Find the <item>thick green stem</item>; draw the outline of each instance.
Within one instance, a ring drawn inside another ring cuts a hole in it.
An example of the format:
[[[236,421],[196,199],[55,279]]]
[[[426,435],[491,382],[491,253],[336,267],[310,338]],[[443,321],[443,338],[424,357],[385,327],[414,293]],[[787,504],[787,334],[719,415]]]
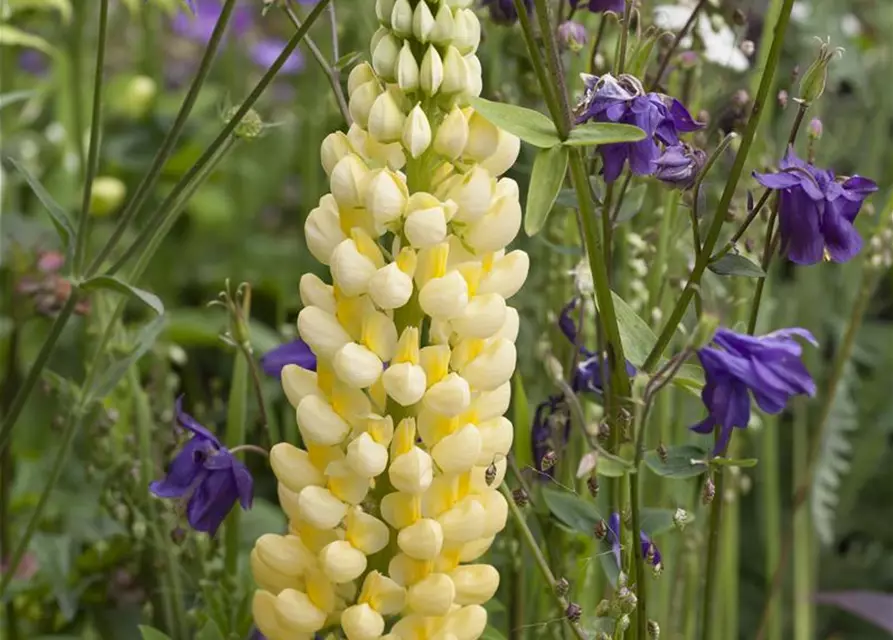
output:
[[[152,535],[155,540],[156,550],[163,552],[162,595],[164,604],[170,618],[170,631],[174,640],[186,640],[189,636],[189,628],[185,605],[183,587],[179,572],[179,563],[170,537],[162,529],[156,500],[149,495],[146,505]],[[139,455],[139,473],[141,486],[148,487],[154,473],[154,466],[152,454],[152,444],[153,420],[148,398],[145,391],[140,384],[136,368],[131,367],[127,374],[127,382],[132,399]]]
[[[702,250],[687,284],[663,328],[656,343],[642,368],[646,371],[650,371],[656,366],[676,331],[697,289],[709,262],[710,256],[717,242],[752,146],[762,113],[772,88],[775,74],[780,61],[785,36],[794,0],[783,0],[783,5],[777,22],[767,62],[747,125],[722,195],[706,237]],[[708,564],[708,580],[710,571],[716,569]]]
[[[171,128],[166,135],[147,172],[126,204],[109,239],[87,269],[87,276],[95,275],[117,245],[125,231],[139,211],[158,179],[164,166],[171,155],[207,77],[231,15],[235,7],[236,0],[227,0],[223,6],[200,63],[196,74]]]
[[[778,437],[776,429],[778,425],[775,419],[767,419],[760,435],[761,446],[760,465],[762,472],[761,503],[763,507],[764,543],[766,551],[765,555],[766,583],[767,590],[771,591],[771,576],[780,559],[781,519],[781,503],[780,499],[781,489],[779,474]],[[773,598],[768,605],[768,640],[782,640],[782,623],[780,603]]]
[[[249,367],[246,355],[239,349],[235,354],[230,390],[227,406],[227,421],[225,435],[225,443],[228,448],[232,449],[245,442],[246,433],[247,402],[249,390]],[[237,576],[240,540],[240,510],[237,505],[231,511],[227,518],[225,526],[225,566],[226,574],[230,576]]]
[[[169,208],[195,176],[213,159],[217,152],[231,136],[244,117],[253,106],[303,39],[311,27],[322,14],[330,0],[320,0],[271,66],[213,141],[198,160],[180,180],[165,200],[152,215],[147,223],[130,245],[125,249],[122,255],[108,271],[110,275],[118,271],[140,248],[153,234],[156,227],[160,224]]]
[[[802,508],[794,511],[791,529],[793,538],[798,542],[792,548],[793,574],[793,640],[810,640],[814,637],[811,630],[812,589],[811,578],[811,548],[813,539],[809,508]],[[802,402],[798,402],[794,409],[794,415],[792,453],[792,466],[795,483],[803,483],[808,473],[809,419],[807,408]]]
[[[94,76],[92,112],[90,130],[89,150],[85,168],[83,195],[79,221],[73,263],[73,273],[80,274],[87,252],[90,221],[90,202],[92,194],[93,182],[98,169],[102,121],[102,104],[103,72],[107,35],[109,0],[102,0],[100,5],[99,30]]]
[[[18,387],[18,373],[19,331],[14,307],[15,301],[13,294],[13,273],[9,270],[4,270],[3,274],[9,305],[5,311],[12,316],[13,327],[9,334],[0,397],[0,410],[5,415]],[[7,559],[11,550],[11,504],[14,469],[11,446],[0,451],[0,558]],[[8,600],[4,606],[4,623],[5,637],[9,640],[19,640],[16,606],[14,600]]]

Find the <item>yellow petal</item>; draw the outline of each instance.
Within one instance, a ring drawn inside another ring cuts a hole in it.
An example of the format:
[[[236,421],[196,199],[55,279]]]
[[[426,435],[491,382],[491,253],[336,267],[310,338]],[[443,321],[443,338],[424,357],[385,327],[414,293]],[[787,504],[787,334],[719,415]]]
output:
[[[400,421],[394,432],[391,444],[390,454],[392,459],[410,451],[415,446],[416,434],[416,423],[414,419],[410,417]]]
[[[331,462],[324,472],[328,479],[328,487],[334,496],[345,503],[353,505],[358,504],[364,500],[370,488],[370,479],[355,473],[345,461]]]
[[[460,414],[470,406],[471,398],[471,391],[468,381],[463,377],[455,373],[450,373],[444,379],[430,387],[424,397],[424,405],[433,411],[448,416],[454,416]]]
[[[515,368],[517,355],[515,345],[510,341],[500,338],[489,343],[479,355],[466,365],[460,369],[461,374],[474,389],[487,391],[495,389],[509,380]]]
[[[421,561],[413,559],[401,552],[396,554],[391,560],[388,567],[388,574],[396,583],[404,587],[408,587],[418,582],[426,577],[431,571],[432,567],[432,563],[428,561]]]
[[[380,504],[380,509],[382,517],[393,529],[401,530],[410,526],[421,517],[421,500],[419,496],[413,494],[401,492],[392,492],[383,497]]]
[[[356,579],[365,571],[367,563],[366,556],[359,550],[355,548],[347,541],[334,541],[320,551],[319,558],[321,567],[328,579],[337,584],[349,582]]]
[[[449,612],[455,598],[455,588],[451,579],[444,573],[432,573],[410,587],[407,593],[407,605],[413,612],[429,616],[443,616]]]
[[[389,361],[393,359],[398,344],[398,334],[394,321],[382,312],[374,312],[363,318],[361,342],[379,357],[381,361]]]
[[[477,640],[483,633],[487,623],[487,613],[485,609],[478,605],[467,605],[449,615],[442,631],[454,634],[457,640]]]
[[[388,452],[386,447],[375,441],[369,433],[362,433],[349,444],[347,448],[346,462],[354,473],[362,477],[373,478],[379,475],[386,469],[388,460]]]
[[[350,387],[359,389],[369,387],[377,381],[381,375],[383,367],[382,360],[371,350],[365,346],[352,342],[346,344],[336,352],[333,361],[333,369],[340,380]]]
[[[316,306],[331,314],[335,314],[335,300],[333,287],[325,283],[317,276],[311,273],[306,273],[301,278],[299,285],[299,290],[301,301],[304,306]]]
[[[367,604],[359,604],[346,608],[341,616],[340,624],[348,640],[372,640],[381,636],[384,631],[385,623],[382,615]]]
[[[299,314],[297,325],[300,336],[307,343],[318,358],[331,359],[336,351],[351,340],[350,336],[341,326],[335,316],[317,307],[312,306],[303,308]]]
[[[514,432],[512,422],[501,416],[491,420],[479,423],[478,428],[480,432],[482,446],[476,464],[484,466],[504,458],[510,450],[512,445]]]
[[[315,558],[313,554],[301,541],[298,537],[289,535],[285,536],[274,534],[264,534],[255,542],[255,549],[258,553],[259,558],[267,565],[283,575],[295,577],[301,576],[307,569],[315,564]]]
[[[458,271],[451,271],[442,277],[429,280],[419,291],[419,303],[423,311],[428,315],[434,318],[452,319],[462,315],[469,301],[469,294],[467,282]]]
[[[325,477],[312,463],[307,452],[287,443],[278,443],[270,450],[270,461],[272,469],[278,480],[293,492],[298,493],[306,486],[311,485],[323,486],[325,482]]]
[[[449,435],[440,440],[432,449],[432,457],[440,469],[445,473],[458,473],[469,471],[474,465],[481,452],[482,444],[481,434],[476,426],[472,424],[467,424],[455,433]]]
[[[381,377],[387,394],[402,406],[410,406],[421,400],[426,390],[426,378],[424,370],[421,366],[405,362],[390,365]]]
[[[397,541],[400,549],[410,557],[417,560],[433,560],[439,555],[443,545],[443,533],[440,523],[432,519],[425,518],[419,520],[413,524],[400,530]]]
[[[463,338],[489,338],[504,326],[506,318],[506,304],[504,299],[497,294],[485,294],[473,297],[461,315],[451,320],[452,330]]]
[[[256,547],[250,554],[250,563],[252,574],[257,585],[275,595],[286,589],[298,589],[303,588],[304,583],[303,578],[295,575],[289,575],[282,573],[262,559]]]
[[[510,298],[521,288],[527,277],[530,264],[528,255],[523,250],[515,250],[496,261],[490,271],[483,279],[478,290],[478,294],[491,293],[497,293],[506,299]]]
[[[389,477],[394,488],[399,491],[416,494],[424,492],[430,485],[433,478],[433,463],[430,455],[417,447],[413,447],[410,451],[394,458],[389,468]]]
[[[377,271],[370,279],[368,285],[369,296],[379,308],[386,310],[396,309],[406,304],[411,297],[413,290],[413,282],[411,276],[400,269],[398,263],[389,263]]]
[[[365,578],[358,602],[368,604],[375,610],[384,615],[394,615],[404,608],[405,596],[405,589],[390,578],[373,569]]]
[[[292,589],[285,589],[276,598],[275,609],[276,619],[280,628],[289,633],[312,633],[322,628],[326,620],[326,614],[314,605],[305,593]]]
[[[294,364],[288,364],[283,367],[280,378],[283,390],[290,404],[296,409],[301,400],[308,395],[321,395],[322,393],[317,384],[317,373]]]
[[[263,590],[257,590],[254,594],[252,602],[252,617],[257,628],[269,640],[286,640],[289,636],[287,630],[280,626],[276,611],[277,598],[273,594]],[[301,640],[306,640],[307,638],[301,637]]]
[[[481,503],[468,497],[462,500],[451,509],[440,515],[437,519],[443,528],[444,540],[450,543],[466,543],[484,536],[486,511]]]
[[[347,505],[342,502],[329,490],[321,487],[308,486],[301,491],[298,497],[298,505],[301,519],[319,529],[331,529],[337,526],[345,516],[347,512]]]
[[[367,555],[372,555],[383,549],[388,544],[390,533],[386,524],[377,518],[364,512],[358,507],[353,507],[347,514],[346,538],[353,546]]]
[[[493,597],[499,585],[500,573],[493,567],[486,564],[478,564],[474,565],[466,565],[458,567],[449,574],[455,586],[456,592],[456,604],[467,605],[473,604],[482,605]]]
[[[330,404],[323,398],[319,396],[307,396],[300,403],[297,410],[297,419],[301,434],[305,441],[315,444],[329,446],[338,444],[343,441],[350,431],[350,426],[342,417],[337,414]]]
[[[496,538],[492,536],[490,537],[481,538],[466,543],[461,547],[460,562],[472,562],[478,559],[486,553]]]

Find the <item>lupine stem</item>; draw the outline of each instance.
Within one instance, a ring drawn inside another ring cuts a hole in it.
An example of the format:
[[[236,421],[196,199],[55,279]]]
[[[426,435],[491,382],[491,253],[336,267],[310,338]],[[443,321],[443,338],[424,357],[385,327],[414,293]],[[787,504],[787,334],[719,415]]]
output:
[[[676,35],[670,47],[662,60],[657,73],[649,88],[649,91],[656,91],[659,86],[663,76],[672,58],[679,46],[681,42],[686,36],[694,24],[698,16],[708,0],[699,0],[686,23]]]
[[[198,160],[180,180],[165,200],[152,215],[147,223],[130,245],[125,249],[122,255],[108,271],[110,275],[118,271],[143,244],[150,238],[172,204],[195,176],[199,174],[215,155],[218,149],[226,142],[247,113],[253,106],[303,39],[311,27],[322,14],[330,0],[320,0],[271,66],[237,110],[229,119],[227,123]]]
[[[507,501],[510,513],[522,535],[523,540],[534,560],[540,572],[550,589],[561,615],[567,623],[577,640],[588,640],[587,636],[578,623],[568,619],[566,615],[569,603],[567,599],[561,595],[558,589],[557,581],[531,530],[527,524],[524,513],[520,510],[507,486],[503,483],[500,487],[500,490]]]
[[[148,170],[124,208],[109,239],[87,269],[88,277],[95,274],[117,245],[127,228],[142,206],[160,176],[161,171],[172,153],[206,79],[237,0],[226,0],[207,45],[195,76],[173,124],[165,137]]]
[[[100,5],[99,30],[94,76],[92,112],[90,130],[89,150],[86,162],[82,203],[76,238],[76,245],[73,260],[73,273],[79,274],[86,256],[90,223],[90,203],[94,178],[98,170],[100,139],[102,124],[102,106],[103,72],[107,36],[108,14],[108,0],[102,0]]]
[[[18,359],[20,331],[15,312],[12,281],[14,276],[11,270],[4,270],[5,284],[9,307],[5,310],[13,316],[13,328],[9,333],[2,382],[2,392],[0,392],[0,409],[5,415],[7,406],[13,399],[18,383]],[[11,510],[12,484],[14,471],[11,446],[0,451],[0,558],[6,560],[11,550],[10,534],[11,530]],[[19,640],[16,606],[12,600],[7,600],[4,606],[4,628],[7,640]]]
[[[325,56],[308,34],[305,38],[305,43],[317,63],[325,75],[330,86],[341,114],[348,126],[352,125],[352,120],[340,81],[337,69],[327,61]],[[293,9],[290,2],[286,0],[282,5],[289,19],[297,30],[301,28],[302,22]],[[333,47],[337,50],[337,30],[332,33],[333,41]],[[330,10],[335,6],[331,3]]]
[[[551,82],[540,52],[529,16],[523,0],[513,0],[519,19],[523,36],[538,83],[544,95],[544,100],[553,120],[557,122],[561,117],[561,110],[558,98],[554,93],[553,86]]]
[[[248,391],[248,378],[249,374],[247,357],[243,351],[237,350],[234,357],[234,365],[231,380],[230,391],[227,404],[227,422],[225,434],[225,444],[231,450],[245,442],[246,432],[247,401]],[[233,508],[226,519],[224,547],[225,551],[224,562],[227,575],[232,576],[237,576],[240,538],[240,508]]]
[[[187,640],[189,633],[188,621],[184,605],[183,588],[179,573],[179,566],[170,537],[162,531],[156,500],[150,496],[145,502],[151,529],[157,548],[164,551],[164,570],[162,574],[168,583],[162,594],[171,619],[171,632],[176,639]],[[127,380],[134,406],[135,424],[139,454],[139,473],[141,486],[148,487],[154,470],[152,455],[152,431],[153,423],[151,411],[146,393],[140,384],[135,367],[128,369]]]
[[[743,172],[747,157],[752,146],[763,109],[763,105],[767,102],[777,68],[780,61],[785,36],[794,0],[783,0],[783,5],[779,15],[767,62],[745,131],[728,179],[707,235],[700,258],[696,262],[687,284],[665,324],[652,350],[642,368],[649,372],[658,363],[679,325],[707,267],[710,255],[718,239],[730,205]]]

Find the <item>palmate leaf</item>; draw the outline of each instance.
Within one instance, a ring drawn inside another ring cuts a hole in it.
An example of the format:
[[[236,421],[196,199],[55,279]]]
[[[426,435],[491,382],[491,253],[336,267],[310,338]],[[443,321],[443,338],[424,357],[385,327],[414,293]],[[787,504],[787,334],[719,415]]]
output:
[[[858,427],[858,408],[854,400],[853,390],[858,383],[858,377],[852,362],[848,361],[844,366],[843,373],[835,391],[825,432],[816,466],[810,499],[813,524],[821,542],[826,545],[833,543],[837,509],[840,499],[839,493],[842,477],[850,471],[850,456],[853,448],[850,440]]]

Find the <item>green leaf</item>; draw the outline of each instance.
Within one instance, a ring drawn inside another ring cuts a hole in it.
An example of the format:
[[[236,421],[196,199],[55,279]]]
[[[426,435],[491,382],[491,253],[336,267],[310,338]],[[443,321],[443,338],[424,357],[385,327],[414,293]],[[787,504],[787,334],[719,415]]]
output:
[[[152,627],[142,625],[138,625],[142,640],[171,640],[170,636]]]
[[[531,237],[535,236],[544,226],[563,184],[567,169],[569,155],[567,149],[561,146],[556,146],[551,148],[538,151],[533,165],[527,197],[524,225],[526,234]]]
[[[672,384],[695,395],[699,395],[705,383],[703,370],[699,366],[688,364],[682,366],[672,380]]]
[[[471,98],[471,104],[474,109],[490,122],[506,131],[515,135],[531,145],[542,148],[550,148],[561,143],[560,139],[553,123],[548,117],[536,111],[513,105],[491,101],[480,98]]]
[[[223,314],[211,310],[183,309],[174,309],[167,312],[168,322],[164,335],[166,339],[181,345],[190,347],[203,346],[213,347],[220,345],[220,333],[226,329],[227,321]],[[249,330],[252,347],[255,353],[263,354],[281,345],[282,337],[267,326],[257,321],[250,321]]]
[[[49,214],[63,245],[69,253],[72,248],[76,233],[68,215],[33,174],[15,159],[9,158],[12,165],[22,174],[37,197],[44,206]]]
[[[511,408],[514,431],[513,453],[518,467],[524,469],[533,465],[531,438],[531,428],[529,404],[520,370],[516,370],[512,378]]]
[[[726,254],[717,260],[708,264],[708,269],[719,275],[726,276],[738,276],[756,278],[763,278],[766,274],[760,266],[747,258],[739,254]]]
[[[576,494],[550,487],[544,487],[542,491],[543,498],[550,512],[560,521],[570,528],[588,536],[592,536],[595,525],[603,519],[593,503]]]
[[[0,46],[18,46],[36,49],[53,56],[55,50],[45,39],[18,29],[8,24],[0,24]]]
[[[166,316],[159,315],[141,329],[134,339],[132,350],[125,356],[112,362],[109,367],[105,370],[87,393],[88,402],[101,400],[112,392],[131,366],[135,365],[144,354],[153,346],[164,327],[166,322]]]
[[[362,58],[362,53],[356,51],[352,51],[342,56],[335,62],[334,67],[336,69],[341,70],[352,66]]]
[[[195,640],[225,640],[224,636],[216,622],[209,619],[195,637]]]
[[[494,627],[490,625],[488,625],[480,637],[483,640],[506,640],[504,635],[500,631]]]
[[[642,184],[629,190],[622,202],[620,209],[614,221],[615,224],[621,224],[630,220],[637,214],[642,211],[647,190],[649,185]]]
[[[101,290],[110,290],[128,296],[137,300],[149,307],[159,315],[164,314],[164,306],[161,300],[153,294],[144,290],[124,282],[115,276],[96,276],[81,283],[80,287],[88,291]]]
[[[72,12],[70,0],[8,0],[8,7],[12,13],[26,9],[50,11],[56,10],[66,23],[70,20]]]
[[[640,367],[645,361],[657,341],[657,337],[646,322],[640,317],[636,313],[622,298],[612,291],[612,297],[622,345],[625,358],[635,366]],[[598,306],[597,298],[593,296],[596,301],[596,306]]]
[[[650,537],[654,537],[675,529],[675,509],[641,508],[641,529]],[[687,525],[694,521],[694,514],[688,513]]]
[[[37,91],[33,90],[20,90],[18,91],[13,91],[0,95],[0,110],[4,109],[5,107],[15,103],[29,99],[37,94]]]
[[[708,465],[704,462],[692,462],[696,461],[705,461],[707,457],[707,449],[694,445],[667,446],[666,460],[662,460],[656,450],[648,450],[645,455],[645,463],[652,472],[662,477],[674,479],[685,479],[695,477],[707,471]]]
[[[596,468],[597,474],[606,477],[615,478],[624,476],[631,473],[635,473],[635,468],[633,464],[618,457],[609,457],[605,455],[600,455],[598,459],[598,463]]]
[[[639,141],[645,138],[645,132],[641,129],[631,125],[615,123],[595,122],[590,122],[577,126],[571,130],[568,138],[563,144],[569,146],[595,146],[608,144]]]
[[[749,468],[757,466],[759,460],[755,458],[712,458],[711,463],[716,466],[724,466],[744,468]]]

